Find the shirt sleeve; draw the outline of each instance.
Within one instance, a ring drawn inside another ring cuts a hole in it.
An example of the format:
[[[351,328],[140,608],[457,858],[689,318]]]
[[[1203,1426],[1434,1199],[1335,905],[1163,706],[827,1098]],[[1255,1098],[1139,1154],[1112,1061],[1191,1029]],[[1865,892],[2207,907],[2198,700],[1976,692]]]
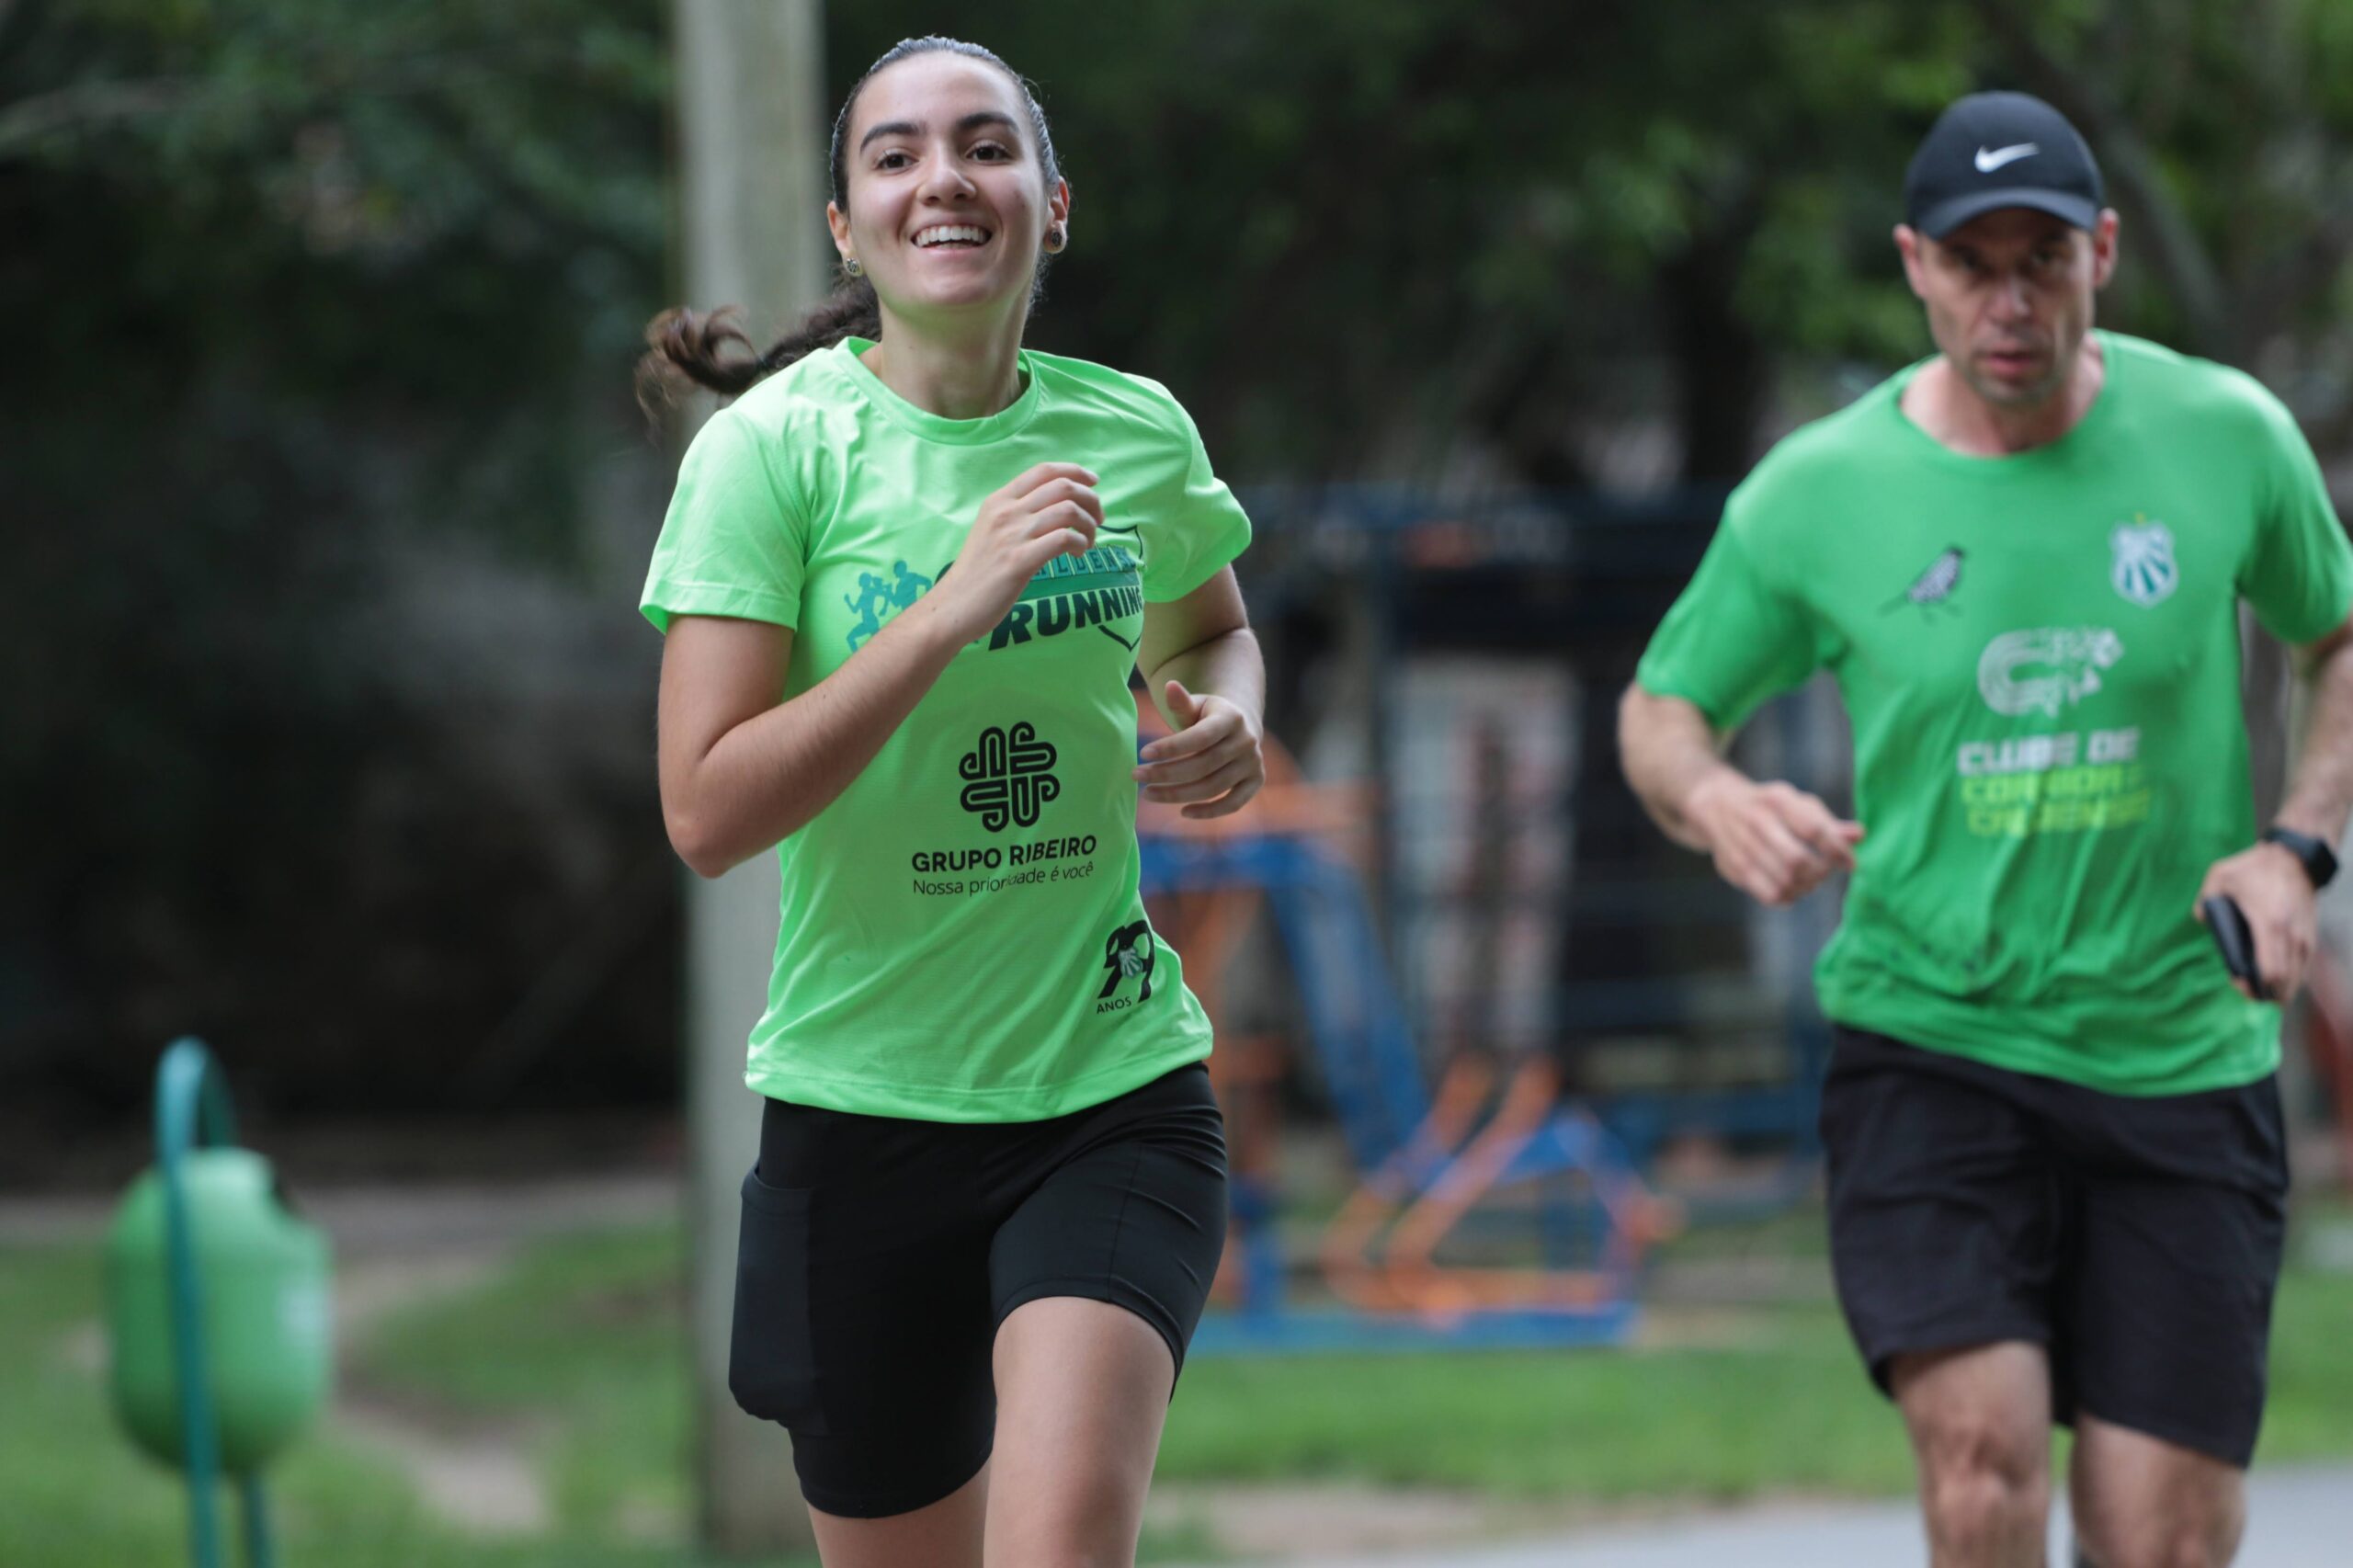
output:
[[[1720,732],[1738,726],[1766,699],[1802,685],[1820,664],[1813,618],[1804,606],[1769,581],[1753,558],[1748,542],[1729,508],[1694,575],[1655,631],[1637,668],[1637,682],[1646,692],[1690,700]]]
[[[2255,540],[2237,585],[2268,631],[2290,645],[2311,642],[2343,625],[2353,604],[2353,549],[2337,517],[2316,458],[2286,408],[2267,393],[2261,394],[2267,440]]]
[[[797,507],[787,504],[771,468],[767,440],[732,408],[712,417],[692,441],[683,460],[641,600],[642,612],[665,633],[676,615],[713,615],[764,621],[791,629],[798,627],[806,564],[805,521]]]
[[[1240,555],[1250,542],[1251,526],[1248,517],[1226,484],[1214,472],[1196,426],[1188,414],[1172,399],[1168,400],[1188,449],[1188,465],[1181,485],[1148,542],[1142,572],[1143,597],[1150,603],[1168,602],[1184,597]]]

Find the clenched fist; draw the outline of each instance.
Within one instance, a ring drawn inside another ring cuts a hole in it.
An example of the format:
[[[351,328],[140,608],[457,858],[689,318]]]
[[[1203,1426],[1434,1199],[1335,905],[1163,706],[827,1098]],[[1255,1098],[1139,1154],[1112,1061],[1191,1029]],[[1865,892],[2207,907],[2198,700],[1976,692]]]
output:
[[[985,499],[956,560],[931,596],[965,642],[985,634],[1007,613],[1035,573],[1058,555],[1079,553],[1091,547],[1105,517],[1096,473],[1077,464],[1048,462],[1036,465]]]
[[[1836,817],[1819,799],[1781,781],[1757,783],[1725,767],[1695,785],[1683,807],[1685,818],[1700,834],[1723,880],[1768,905],[1786,905],[1807,894],[1835,873],[1855,869],[1854,848],[1865,834],[1860,824]]]

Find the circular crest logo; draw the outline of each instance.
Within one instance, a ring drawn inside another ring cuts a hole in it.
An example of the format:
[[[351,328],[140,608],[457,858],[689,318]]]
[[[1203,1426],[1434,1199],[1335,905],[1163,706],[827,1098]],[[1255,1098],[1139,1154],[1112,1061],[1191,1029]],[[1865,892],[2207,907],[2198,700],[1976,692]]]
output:
[[[2164,523],[2143,519],[2119,525],[2111,531],[2112,560],[2111,581],[2118,594],[2142,607],[2152,607],[2171,596],[2178,585],[2178,569],[2174,554],[2172,534]]]

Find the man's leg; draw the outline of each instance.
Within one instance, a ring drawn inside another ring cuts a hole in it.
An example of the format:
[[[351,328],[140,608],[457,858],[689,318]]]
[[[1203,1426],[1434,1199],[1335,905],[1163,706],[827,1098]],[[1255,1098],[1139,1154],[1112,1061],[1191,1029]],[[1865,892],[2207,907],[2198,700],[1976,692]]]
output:
[[[2069,1480],[2075,1531],[2081,1551],[2093,1568],[2224,1568],[2234,1558],[2246,1522],[2243,1471],[2224,1461],[2086,1415],[2080,1415]]]
[[[2050,1493],[2051,1394],[2049,1360],[2041,1346],[2006,1342],[1953,1350],[1897,1356],[1890,1366],[1890,1381],[1914,1444],[1934,1568],[2042,1568]]]
[[[2276,1085],[2269,1079],[2236,1089],[2128,1100],[2075,1091],[2083,1108],[2066,1120],[2086,1152],[2077,1264],[2063,1305],[2078,1433],[2070,1480],[2082,1548],[2095,1568],[2219,1568],[2232,1560],[2245,1523],[2244,1471],[2255,1450],[2265,1400],[2270,1311],[2284,1247],[2286,1173]]]
[[[2040,1566],[2050,1490],[2049,1432],[2054,1404],[2050,1297],[2065,1236],[2065,1193],[2039,1119],[2025,1104],[2037,1086],[2023,1077],[1842,1027],[1821,1102],[1823,1140],[1827,1157],[1832,1259],[1842,1310],[1874,1380],[1900,1406],[1915,1449],[1922,1504],[1937,1568]]]

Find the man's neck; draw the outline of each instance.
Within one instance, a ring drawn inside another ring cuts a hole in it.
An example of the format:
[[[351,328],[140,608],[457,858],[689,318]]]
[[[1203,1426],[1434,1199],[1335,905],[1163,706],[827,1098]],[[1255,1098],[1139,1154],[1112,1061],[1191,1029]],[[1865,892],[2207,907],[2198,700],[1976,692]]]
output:
[[[2010,456],[2054,442],[2069,433],[2086,415],[2101,392],[2106,374],[2104,353],[2096,335],[2086,333],[2065,379],[2041,402],[2024,405],[1995,403],[1978,394],[1942,355],[1923,369],[1904,390],[1901,403],[1903,412],[1938,442],[1963,455],[1981,457]]]
[[[886,319],[882,339],[861,356],[863,361],[893,393],[926,412],[949,419],[978,419],[1004,411],[1021,394],[1018,356],[1026,310],[972,330],[943,332],[928,322],[919,330],[904,322]]]

